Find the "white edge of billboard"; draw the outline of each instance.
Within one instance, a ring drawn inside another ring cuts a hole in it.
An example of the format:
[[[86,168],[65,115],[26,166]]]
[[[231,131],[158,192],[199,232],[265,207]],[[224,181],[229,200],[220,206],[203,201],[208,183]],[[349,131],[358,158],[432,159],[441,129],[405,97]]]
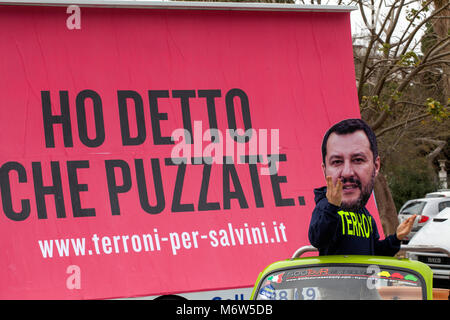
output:
[[[0,0],[0,5],[23,5],[46,6],[62,6],[77,5],[83,7],[101,7],[124,8],[162,9],[182,9],[215,10],[230,10],[253,11],[300,11],[309,12],[313,11],[328,12],[348,12],[358,9],[354,6],[332,5],[307,5],[289,4],[269,3],[215,2],[200,2],[168,1],[133,1],[121,0],[117,1],[109,0],[77,0],[73,1],[67,0]]]

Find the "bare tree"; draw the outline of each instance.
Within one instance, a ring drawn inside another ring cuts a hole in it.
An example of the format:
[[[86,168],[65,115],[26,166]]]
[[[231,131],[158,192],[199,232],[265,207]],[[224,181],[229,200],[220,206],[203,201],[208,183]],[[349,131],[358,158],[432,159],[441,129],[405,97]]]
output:
[[[449,10],[449,0],[280,0],[265,0],[239,1],[235,2],[270,2],[279,3],[351,5],[356,6],[362,22],[360,33],[354,36],[354,53],[357,88],[361,117],[369,123],[376,133],[379,145],[383,152],[382,166],[389,163],[389,156],[400,151],[404,141],[425,138],[422,142],[445,141],[450,135],[448,123],[450,112],[448,108],[450,63]],[[375,196],[385,233],[390,234],[395,231],[397,224],[397,211],[385,175],[380,173],[375,182]],[[438,149],[433,150],[433,160],[445,146],[441,143]],[[427,44],[425,51],[424,41],[432,39]]]
[[[411,138],[412,129],[415,129],[416,138],[421,135],[422,142],[435,142],[437,132],[419,126],[426,120],[433,119],[435,127],[449,118],[448,102],[448,69],[450,62],[448,23],[449,1],[418,1],[394,0],[390,1],[358,0],[349,2],[357,5],[365,27],[358,40],[363,42],[362,49],[355,53],[356,74],[358,86],[358,94],[362,118],[368,121],[376,133],[380,144],[384,149],[392,151],[400,144],[402,139]],[[376,180],[375,195],[383,224],[386,233],[391,233],[396,225],[396,209],[386,183],[386,176],[380,175]],[[430,26],[440,30],[434,34],[435,38],[424,53],[421,49],[422,40],[429,35]],[[429,154],[429,158],[435,158],[445,145],[440,141],[439,147]],[[443,135],[449,135],[448,128]],[[425,132],[431,135],[425,139]],[[447,27],[442,27],[447,22]]]

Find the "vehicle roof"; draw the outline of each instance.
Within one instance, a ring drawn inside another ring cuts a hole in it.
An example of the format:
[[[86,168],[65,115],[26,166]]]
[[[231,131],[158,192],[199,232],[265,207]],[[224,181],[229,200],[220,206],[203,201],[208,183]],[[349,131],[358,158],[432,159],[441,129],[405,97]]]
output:
[[[332,255],[330,256],[322,256],[306,257],[284,260],[272,263],[263,270],[262,274],[267,274],[277,269],[311,265],[318,264],[366,264],[383,265],[402,268],[410,268],[418,271],[424,275],[432,271],[426,264],[416,261],[408,259],[401,259],[392,257],[378,256],[352,255]]]
[[[450,197],[450,191],[438,191],[434,192],[428,193],[425,195],[425,198],[429,198],[444,197]]]
[[[404,205],[408,203],[416,201],[431,202],[449,201],[450,199],[450,197],[430,197],[428,198],[420,198],[407,200],[404,204]]]

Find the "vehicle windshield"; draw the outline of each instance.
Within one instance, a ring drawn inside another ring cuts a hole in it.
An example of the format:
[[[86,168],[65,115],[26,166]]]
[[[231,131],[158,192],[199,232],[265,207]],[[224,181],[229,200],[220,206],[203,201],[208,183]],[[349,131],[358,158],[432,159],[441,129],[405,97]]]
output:
[[[399,213],[402,214],[409,214],[413,215],[414,214],[421,215],[426,202],[422,201],[416,201],[418,202],[413,202],[405,206]]]
[[[265,277],[259,286],[256,300],[420,300],[426,298],[426,290],[423,278],[412,270],[373,265],[330,265],[326,266],[308,266],[274,272]]]

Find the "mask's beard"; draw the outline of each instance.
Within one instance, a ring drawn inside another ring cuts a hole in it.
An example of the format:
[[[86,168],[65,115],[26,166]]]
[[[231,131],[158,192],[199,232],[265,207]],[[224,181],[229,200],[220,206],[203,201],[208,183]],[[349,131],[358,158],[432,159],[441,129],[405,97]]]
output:
[[[375,175],[375,170],[374,168],[371,179],[369,183],[363,187],[359,179],[356,179],[352,177],[347,179],[343,178],[343,183],[353,183],[357,185],[361,192],[359,197],[356,201],[349,203],[341,202],[341,209],[345,211],[351,212],[355,212],[360,211],[364,208],[368,201],[372,193],[374,185]]]

